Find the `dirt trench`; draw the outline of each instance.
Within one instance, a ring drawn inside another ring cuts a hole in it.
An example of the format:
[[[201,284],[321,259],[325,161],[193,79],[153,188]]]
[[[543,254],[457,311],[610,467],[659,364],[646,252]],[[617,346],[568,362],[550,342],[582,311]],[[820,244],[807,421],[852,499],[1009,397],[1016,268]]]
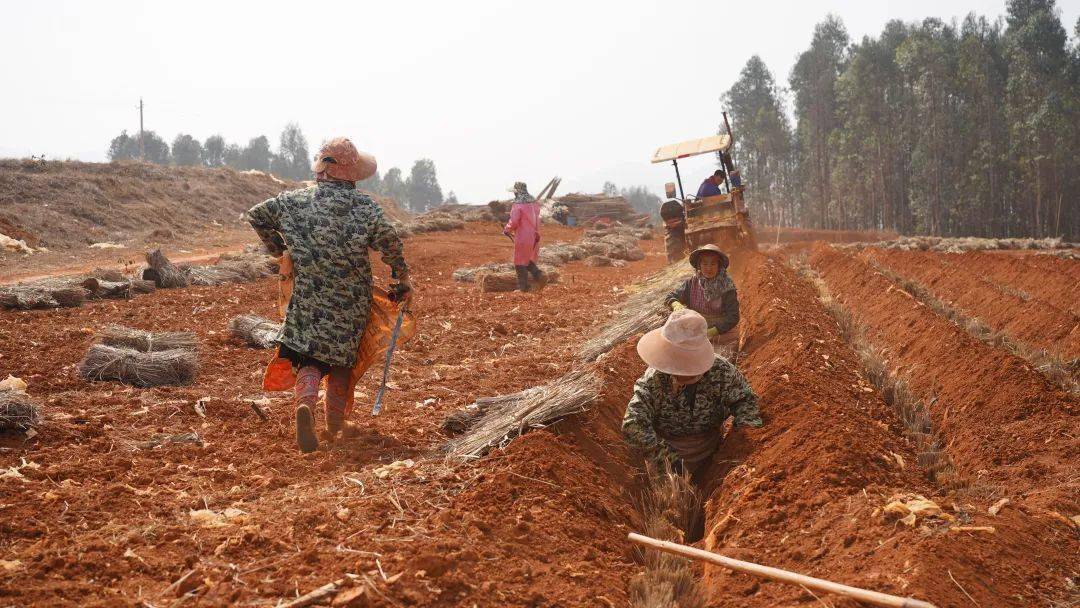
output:
[[[1074,465],[1080,453],[1077,437],[1077,399],[1054,386],[1022,359],[979,341],[911,297],[859,257],[819,244],[809,259],[833,293],[866,329],[869,340],[884,351],[891,371],[906,378],[915,392],[929,402],[934,425],[946,440],[946,451],[959,469],[961,484],[947,495],[954,504],[969,514],[985,514],[988,506],[1005,497],[1010,501],[994,520],[986,520],[996,531],[976,537],[966,534],[949,537],[943,548],[952,560],[945,562],[954,576],[964,563],[970,564],[973,584],[964,588],[985,605],[1027,605],[1062,597],[1077,574],[1071,557],[1080,549],[1074,527],[1060,515],[1078,512]]]
[[[1080,318],[1068,308],[1073,302],[1069,300],[1047,301],[995,280],[984,273],[982,268],[964,263],[964,256],[929,255],[922,252],[887,251],[869,249],[863,252],[860,257],[881,264],[904,277],[920,282],[937,297],[948,302],[968,316],[977,318],[993,329],[1029,346],[1057,353],[1064,359],[1080,359]],[[1041,284],[1052,283],[1055,279],[1054,273],[1042,273]],[[1074,294],[1080,289],[1080,284],[1069,280]]]

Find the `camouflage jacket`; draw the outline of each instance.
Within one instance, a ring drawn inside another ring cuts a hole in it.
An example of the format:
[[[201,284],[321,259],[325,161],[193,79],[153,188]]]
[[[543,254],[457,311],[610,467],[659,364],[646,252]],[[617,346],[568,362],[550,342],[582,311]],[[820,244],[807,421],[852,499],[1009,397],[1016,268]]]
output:
[[[368,248],[382,252],[382,258],[400,278],[407,271],[401,239],[373,200],[355,189],[351,184],[338,182],[320,182],[315,186],[283,193],[248,210],[249,221],[267,247],[276,254],[288,248],[294,264],[294,287],[278,342],[293,350],[334,366],[350,367],[354,364],[357,348],[367,321],[372,298],[372,274]]]
[[[629,443],[645,450],[659,463],[675,464],[679,457],[660,435],[677,437],[712,432],[720,432],[720,426],[729,415],[733,416],[735,425],[760,427],[762,423],[756,396],[743,375],[726,359],[718,356],[713,366],[696,385],[686,387],[678,394],[672,394],[671,376],[651,368],[635,383],[634,394],[627,407],[621,430]]]

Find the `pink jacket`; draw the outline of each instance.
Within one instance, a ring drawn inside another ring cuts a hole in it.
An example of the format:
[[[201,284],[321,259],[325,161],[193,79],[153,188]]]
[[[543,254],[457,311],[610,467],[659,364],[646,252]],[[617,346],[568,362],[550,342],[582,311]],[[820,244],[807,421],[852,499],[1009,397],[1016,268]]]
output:
[[[538,257],[540,237],[539,231],[540,217],[540,205],[536,202],[523,203],[517,202],[513,204],[510,219],[506,226],[505,231],[514,233],[514,265],[524,266],[536,261]]]

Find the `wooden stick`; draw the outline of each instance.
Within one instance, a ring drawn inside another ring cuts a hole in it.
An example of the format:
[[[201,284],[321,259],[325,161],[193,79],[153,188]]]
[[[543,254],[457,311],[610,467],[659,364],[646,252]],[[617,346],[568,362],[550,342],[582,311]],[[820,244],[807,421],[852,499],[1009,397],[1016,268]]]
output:
[[[326,584],[285,604],[281,604],[279,608],[302,608],[316,603],[326,598],[337,594],[341,587],[347,579],[343,578]]]
[[[659,540],[631,532],[628,537],[630,541],[669,553],[714,564],[765,578],[804,586],[811,589],[832,593],[875,605],[893,608],[936,608],[933,604],[924,601],[896,596],[849,586],[784,570],[726,557],[718,554],[675,543]]]

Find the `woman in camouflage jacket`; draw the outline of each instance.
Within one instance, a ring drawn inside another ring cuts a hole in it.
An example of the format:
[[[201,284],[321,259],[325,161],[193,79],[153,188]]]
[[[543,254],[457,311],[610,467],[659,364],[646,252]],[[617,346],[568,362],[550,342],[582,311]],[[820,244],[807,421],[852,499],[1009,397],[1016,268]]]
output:
[[[399,283],[393,289],[405,299],[411,295],[402,242],[373,199],[355,189],[355,183],[374,173],[375,159],[359,153],[348,139],[337,138],[324,144],[313,167],[317,178],[316,186],[285,192],[253,207],[248,213],[250,223],[271,252],[280,254],[287,249],[293,262],[294,285],[282,328],[278,336],[279,355],[291,361],[297,377],[295,386],[297,441],[302,452],[317,450],[314,415],[321,378],[328,375],[326,403],[326,438],[331,439],[344,428],[345,392],[372,302],[372,271],[367,250],[377,249]]]

